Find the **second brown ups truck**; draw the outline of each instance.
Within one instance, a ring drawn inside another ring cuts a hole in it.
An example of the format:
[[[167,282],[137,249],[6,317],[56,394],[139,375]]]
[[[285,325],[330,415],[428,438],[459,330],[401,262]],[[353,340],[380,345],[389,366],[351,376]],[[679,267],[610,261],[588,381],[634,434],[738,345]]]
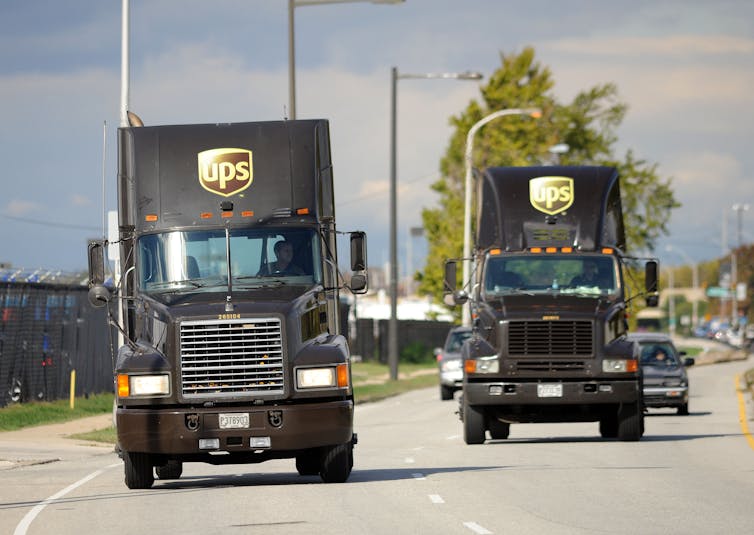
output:
[[[348,346],[339,314],[339,292],[345,285],[338,269],[332,169],[328,121],[306,120],[119,128],[118,216],[120,251],[120,302],[124,340],[115,359],[117,440],[125,468],[125,484],[130,488],[149,488],[158,479],[180,478],[184,462],[227,463],[256,463],[270,459],[293,458],[300,475],[320,475],[325,482],[344,482],[351,473],[356,436],[353,429],[354,402]],[[104,242],[89,244],[91,302],[104,305],[112,297],[103,284]],[[366,244],[363,232],[350,232],[351,260],[350,290],[361,293],[366,287]]]
[[[463,346],[464,376],[460,411],[466,444],[484,443],[487,431],[492,439],[508,439],[511,424],[546,422],[598,422],[601,436],[627,441],[639,440],[644,430],[640,365],[632,343],[626,340],[628,287],[625,250],[625,236],[618,173],[611,167],[499,167],[486,169],[481,179],[477,197],[477,225],[470,292],[456,291],[453,295],[456,305],[469,300],[474,335]],[[655,303],[657,263],[650,259],[645,266],[645,288],[649,304]],[[451,261],[446,266],[446,290],[455,291],[456,265]]]

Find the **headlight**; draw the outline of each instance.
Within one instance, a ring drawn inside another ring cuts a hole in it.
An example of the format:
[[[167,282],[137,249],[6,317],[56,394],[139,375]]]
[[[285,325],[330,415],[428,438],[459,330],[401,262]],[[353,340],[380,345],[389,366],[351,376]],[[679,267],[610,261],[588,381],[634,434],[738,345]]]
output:
[[[604,359],[602,363],[602,370],[606,373],[629,373],[638,371],[638,361],[635,359]]]
[[[118,392],[118,397],[124,397],[166,395],[170,394],[169,383],[169,374],[151,375],[136,375],[120,374],[117,376]]]
[[[461,359],[450,359],[452,360],[442,361],[441,366],[442,371],[448,372],[451,371],[455,371],[461,369]]]
[[[298,368],[296,372],[297,382],[298,389],[316,388],[341,387],[347,387],[349,383],[348,376],[348,364],[340,364],[336,366],[309,368]]]
[[[476,373],[480,374],[489,373],[498,373],[499,369],[499,361],[496,354],[491,356],[486,356],[478,357],[475,359],[469,359],[465,361],[465,371],[468,373]]]

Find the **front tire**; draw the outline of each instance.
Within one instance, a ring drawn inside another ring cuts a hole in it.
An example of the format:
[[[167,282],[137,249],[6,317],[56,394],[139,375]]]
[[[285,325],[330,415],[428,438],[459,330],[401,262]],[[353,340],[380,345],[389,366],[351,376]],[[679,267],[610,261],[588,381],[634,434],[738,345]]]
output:
[[[463,416],[464,438],[465,444],[483,444],[485,441],[485,428],[484,415],[480,410],[464,401],[463,406]]]
[[[497,440],[503,440],[508,438],[510,431],[510,424],[506,422],[502,422],[495,418],[491,418],[488,422],[488,427],[490,434],[490,438]]]
[[[452,387],[449,387],[445,385],[440,385],[440,397],[442,401],[452,400],[453,398],[454,391]]]
[[[625,404],[620,407],[618,414],[618,423],[617,438],[621,441],[638,441],[643,434],[643,413],[638,402],[633,404]]]
[[[125,484],[130,489],[147,489],[151,488],[154,482],[153,466],[149,454],[123,451],[123,455],[125,476]]]
[[[687,402],[677,408],[677,414],[680,415],[685,416],[689,415],[689,407],[688,402]]]
[[[326,483],[342,483],[346,481],[350,475],[353,464],[353,443],[349,441],[348,443],[333,446],[324,449],[324,453],[322,457],[322,462],[319,473],[322,480]]]
[[[181,478],[183,466],[182,462],[172,460],[167,462],[164,466],[159,466],[155,467],[155,471],[158,479],[163,480],[175,480]]]

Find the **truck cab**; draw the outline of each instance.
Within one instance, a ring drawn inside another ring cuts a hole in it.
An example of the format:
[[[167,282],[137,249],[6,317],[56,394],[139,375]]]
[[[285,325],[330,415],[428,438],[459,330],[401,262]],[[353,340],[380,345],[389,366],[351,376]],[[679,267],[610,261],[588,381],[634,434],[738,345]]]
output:
[[[597,421],[602,437],[638,441],[643,433],[641,372],[633,344],[627,341],[627,297],[625,241],[618,176],[614,168],[605,167],[502,167],[486,169],[479,189],[473,278],[469,292],[454,292],[454,302],[471,301],[473,335],[462,348],[465,370],[460,412],[467,444],[484,443],[488,431],[492,439],[507,439],[511,423]],[[649,260],[645,273],[647,294],[655,296],[657,263]],[[446,264],[446,289],[455,289],[455,262]]]
[[[184,462],[204,462],[213,464],[254,463],[277,458],[294,458],[300,475],[318,475],[326,482],[343,482],[350,476],[356,439],[353,427],[354,403],[350,369],[350,353],[339,312],[339,291],[345,287],[338,265],[329,125],[325,119],[201,125],[131,126],[119,129],[118,218],[119,241],[118,296],[111,295],[104,286],[103,242],[90,243],[90,301],[120,314],[112,319],[121,331],[124,339],[113,359],[118,447],[124,460],[126,485],[130,488],[150,488],[155,480],[180,478]],[[366,288],[366,243],[364,233],[352,232],[350,290],[362,293]]]

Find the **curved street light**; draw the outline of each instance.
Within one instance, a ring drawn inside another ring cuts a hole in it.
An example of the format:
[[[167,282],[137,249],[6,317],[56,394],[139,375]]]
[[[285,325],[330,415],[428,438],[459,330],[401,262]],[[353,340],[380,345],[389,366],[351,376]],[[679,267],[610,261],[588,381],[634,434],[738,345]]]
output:
[[[464,224],[463,263],[463,272],[462,281],[464,286],[469,283],[470,270],[471,238],[471,211],[472,189],[472,166],[473,144],[474,137],[480,128],[497,118],[510,115],[524,115],[536,118],[541,117],[541,110],[537,108],[527,108],[523,109],[514,108],[499,110],[486,116],[474,124],[469,130],[467,136],[465,154],[465,183]],[[463,305],[462,322],[464,326],[470,326],[469,301]]]
[[[477,72],[447,73],[401,74],[395,66],[391,68],[391,97],[390,188],[390,278],[390,317],[388,327],[388,359],[390,370],[390,378],[395,381],[398,377],[398,356],[397,317],[397,288],[398,272],[397,249],[397,110],[397,80],[402,79],[434,79],[457,80],[478,80],[482,78],[482,74]]]

